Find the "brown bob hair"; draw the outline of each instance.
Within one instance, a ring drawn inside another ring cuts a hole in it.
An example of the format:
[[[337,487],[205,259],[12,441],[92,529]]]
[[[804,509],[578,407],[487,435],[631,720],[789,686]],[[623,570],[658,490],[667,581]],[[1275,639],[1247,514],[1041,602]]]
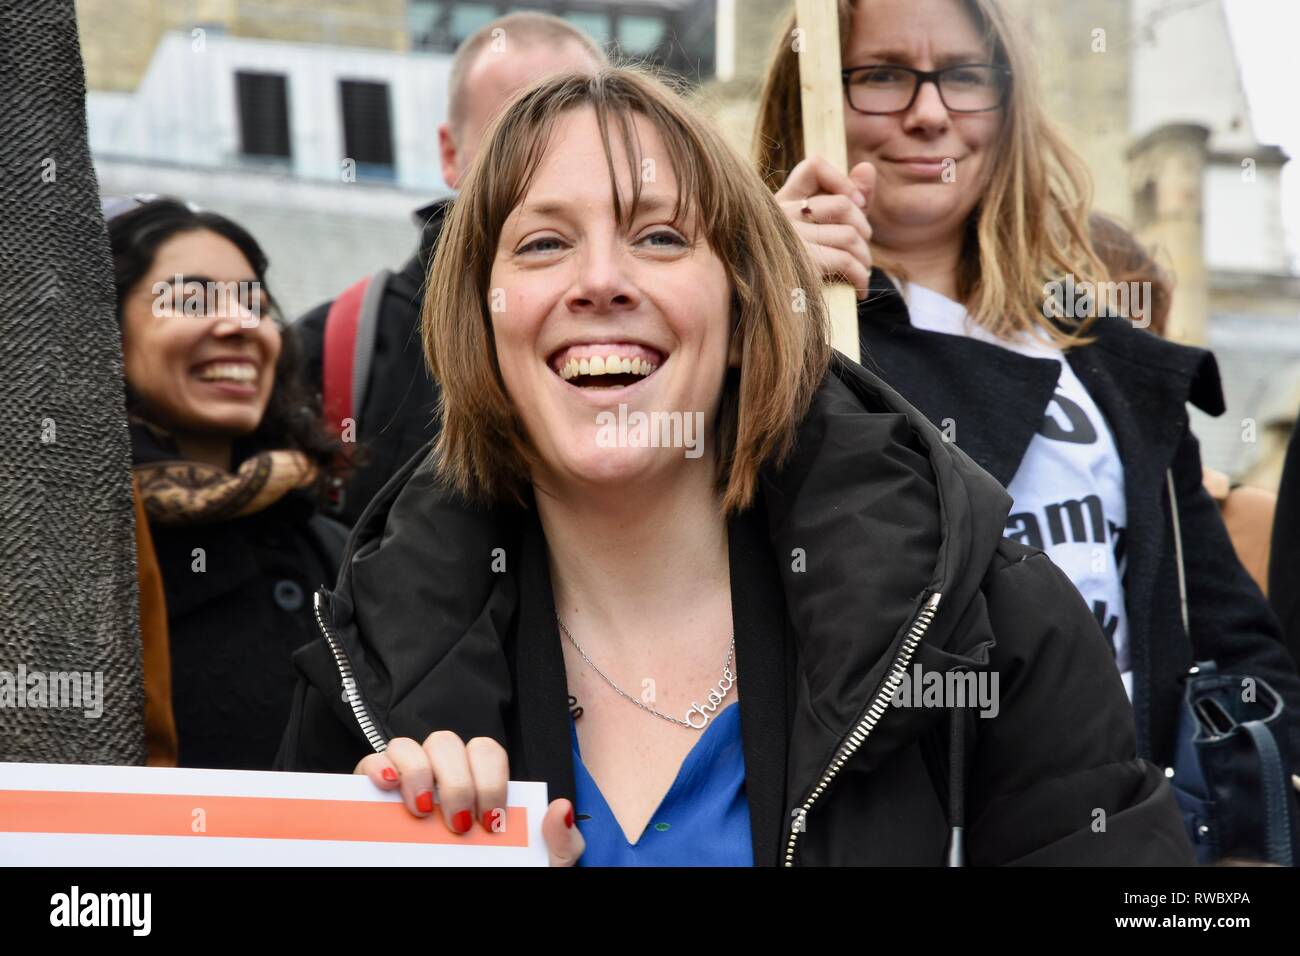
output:
[[[431,370],[441,386],[441,431],[433,454],[440,478],[471,500],[486,504],[509,500],[525,503],[535,454],[505,388],[498,363],[490,310],[490,276],[501,232],[510,213],[524,198],[549,146],[557,119],[571,110],[593,109],[603,141],[619,225],[629,227],[640,201],[641,153],[633,118],[640,117],[655,126],[665,145],[679,189],[674,217],[677,224],[692,222],[724,265],[732,290],[733,341],[739,339],[742,365],[726,375],[716,426],[714,458],[723,512],[739,511],[751,504],[762,465],[782,462],[829,363],[828,324],[819,277],[802,243],[756,172],[671,88],[643,68],[610,67],[593,74],[559,74],[520,94],[500,113],[486,134],[446,223],[430,271],[422,314],[423,343]],[[632,195],[619,196],[612,137],[618,136],[626,158]]]

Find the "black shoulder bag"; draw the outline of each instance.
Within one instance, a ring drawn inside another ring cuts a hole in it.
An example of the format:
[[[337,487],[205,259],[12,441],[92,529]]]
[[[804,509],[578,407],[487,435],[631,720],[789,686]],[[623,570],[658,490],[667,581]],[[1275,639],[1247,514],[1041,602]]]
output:
[[[1283,699],[1264,681],[1253,676],[1220,674],[1214,661],[1196,663],[1187,676],[1181,708],[1172,784],[1199,863],[1208,864],[1227,858],[1292,867],[1300,855],[1297,839],[1297,805],[1290,775]],[[1186,582],[1177,503],[1172,473],[1167,472],[1184,631],[1189,637]]]

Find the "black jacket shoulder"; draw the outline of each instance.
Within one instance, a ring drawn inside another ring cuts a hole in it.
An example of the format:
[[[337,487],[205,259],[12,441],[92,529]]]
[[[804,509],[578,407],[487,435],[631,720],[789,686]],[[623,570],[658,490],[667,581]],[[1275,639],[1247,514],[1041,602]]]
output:
[[[1174,804],[1171,786],[1157,768],[1138,758],[1134,726],[1110,647],[1085,604],[1068,578],[1041,552],[1004,539],[983,590],[997,643],[991,654],[991,672],[999,675],[1001,711],[996,720],[978,720],[977,754],[971,763],[971,803],[968,836],[971,862],[979,864],[1056,865],[1163,865],[1192,863],[1191,850]]]

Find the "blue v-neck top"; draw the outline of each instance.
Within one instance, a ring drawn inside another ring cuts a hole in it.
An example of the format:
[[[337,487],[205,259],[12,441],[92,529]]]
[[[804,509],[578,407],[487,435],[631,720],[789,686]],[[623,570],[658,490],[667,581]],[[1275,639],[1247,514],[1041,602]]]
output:
[[[582,761],[575,725],[570,721],[575,783],[575,807],[577,823],[587,845],[578,863],[584,866],[753,866],[749,807],[745,787],[745,773],[738,704],[731,704],[710,721],[683,762],[674,781],[636,843],[631,845]]]

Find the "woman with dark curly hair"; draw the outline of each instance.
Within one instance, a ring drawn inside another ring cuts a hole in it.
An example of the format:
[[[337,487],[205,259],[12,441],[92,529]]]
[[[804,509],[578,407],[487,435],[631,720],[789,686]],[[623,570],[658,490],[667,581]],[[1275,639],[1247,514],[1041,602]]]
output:
[[[265,285],[267,258],[249,232],[225,217],[166,198],[128,202],[125,211],[109,210],[109,230],[121,326],[136,488],[146,512],[163,581],[169,630],[171,696],[181,766],[263,769],[270,767],[287,715],[295,677],[289,655],[315,633],[306,594],[335,577],[345,530],[316,510],[338,457],[339,446],[320,430],[318,410],[300,381],[297,350]],[[145,678],[156,689],[168,679],[165,666]]]

